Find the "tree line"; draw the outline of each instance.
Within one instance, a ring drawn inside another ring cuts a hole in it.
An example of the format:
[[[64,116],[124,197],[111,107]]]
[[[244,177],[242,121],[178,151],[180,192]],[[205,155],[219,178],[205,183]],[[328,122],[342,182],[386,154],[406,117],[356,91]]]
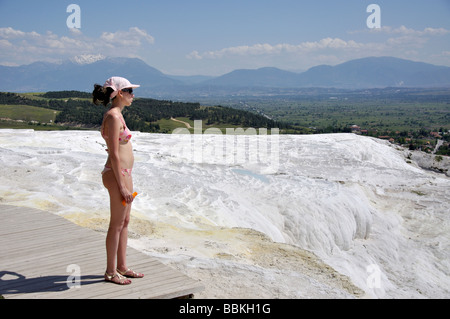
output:
[[[182,102],[177,102],[166,100],[159,100],[147,98],[136,98],[133,103],[133,107],[125,109],[124,116],[128,127],[132,130],[144,132],[163,132],[157,122],[162,119],[167,119],[179,117],[184,117],[193,120],[203,120],[207,125],[220,124],[229,124],[243,127],[266,128],[290,128],[287,124],[274,121],[264,116],[246,111],[220,106],[204,107],[200,103]],[[49,92],[39,95],[39,98],[30,98],[26,96],[14,93],[6,93],[0,92],[0,104],[17,105],[29,105],[46,108],[58,111],[55,123],[77,125],[82,125],[96,127],[101,125],[105,109],[103,105],[97,106],[92,103],[91,94],[77,91],[59,91],[57,92]]]

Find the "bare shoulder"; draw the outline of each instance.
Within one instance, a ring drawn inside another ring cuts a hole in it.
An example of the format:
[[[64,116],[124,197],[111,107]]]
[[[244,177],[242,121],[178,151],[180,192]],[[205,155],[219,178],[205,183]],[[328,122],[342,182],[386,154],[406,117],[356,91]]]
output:
[[[121,129],[121,122],[120,117],[117,113],[112,110],[110,110],[105,113],[102,125],[102,135],[105,136],[113,137],[117,134],[118,135]]]
[[[112,110],[110,110],[106,112],[104,118],[104,122],[110,124],[114,125],[116,124],[120,124],[121,122],[119,114],[116,114],[118,113]]]

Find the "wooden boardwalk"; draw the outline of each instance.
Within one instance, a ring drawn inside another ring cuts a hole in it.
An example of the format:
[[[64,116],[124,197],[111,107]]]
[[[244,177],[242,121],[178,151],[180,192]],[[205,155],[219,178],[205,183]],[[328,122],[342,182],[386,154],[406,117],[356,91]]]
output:
[[[106,265],[105,235],[76,225],[60,216],[35,209],[0,205],[0,295],[7,299],[17,298],[60,299],[86,299],[95,298],[108,299],[112,298],[135,299],[165,299],[189,296],[204,289],[201,283],[192,279],[151,257],[128,247],[128,262],[129,266],[146,275],[141,279],[132,279],[132,285],[122,286],[105,282],[103,276]],[[78,281],[67,281],[75,276],[78,269],[79,287],[68,288]],[[68,268],[71,264],[79,268]]]

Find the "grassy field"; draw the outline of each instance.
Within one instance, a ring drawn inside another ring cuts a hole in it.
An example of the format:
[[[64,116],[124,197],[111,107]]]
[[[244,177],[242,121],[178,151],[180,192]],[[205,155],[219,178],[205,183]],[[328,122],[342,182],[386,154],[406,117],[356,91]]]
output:
[[[176,122],[169,119],[163,119],[159,121],[158,122],[161,128],[162,129],[168,132],[172,132],[174,129],[178,128],[182,128],[187,127],[182,123]]]
[[[55,125],[48,125],[46,124],[42,125],[35,124],[23,123],[8,121],[1,121],[0,119],[0,129],[32,129],[38,131],[47,131],[64,130],[71,129],[67,127],[63,127]]]
[[[321,129],[332,127],[337,128],[348,127],[352,125],[356,125],[369,130],[414,131],[422,129],[429,130],[436,130],[443,128],[450,131],[450,89],[435,90],[415,89],[400,91],[392,89],[384,89],[365,92],[341,92],[313,95],[278,96],[268,97],[238,97],[227,104],[229,106],[261,113],[266,115],[277,121],[284,121],[299,127],[309,127]]]
[[[41,123],[53,123],[57,115],[57,111],[52,110],[39,107],[30,106],[26,105],[0,105],[0,118],[5,118],[17,121],[18,120],[22,120],[26,122],[34,121]]]
[[[221,99],[205,105],[222,105],[266,115],[277,121],[288,123],[299,130],[292,132],[297,133],[304,127],[306,133],[323,132],[329,132],[331,128],[343,129],[355,124],[366,130],[374,130],[379,132],[392,131],[398,131],[402,132],[424,130],[431,131],[450,130],[450,89],[437,90],[415,89],[400,90],[394,89],[379,90],[347,92],[335,92],[324,94],[309,94],[286,96],[260,97],[254,96],[229,98],[227,104]],[[0,128],[66,129],[68,128],[49,124],[54,122],[58,111],[34,106],[22,105],[0,105],[0,118],[9,120],[0,120]],[[177,128],[187,128],[183,121],[191,126],[189,130],[193,133],[194,121],[185,117],[177,117],[178,122],[168,119],[160,119],[157,123],[163,132],[171,132]],[[220,124],[216,123],[211,125],[206,120],[202,122],[203,131],[212,127],[220,129],[224,134],[226,128],[237,128],[238,126],[227,123]],[[41,93],[27,93],[22,95],[31,100],[45,100]],[[29,122],[34,122],[33,128],[28,126]],[[19,124],[18,120],[25,121]],[[284,131],[289,134],[289,129]]]
[[[260,102],[256,105],[267,114],[280,121],[288,121],[297,126],[322,128],[331,127],[343,127],[355,124],[366,129],[371,129],[401,131],[405,131],[422,128],[432,130],[442,128],[450,129],[450,105],[442,103],[402,103],[398,102],[383,103],[336,101],[324,101],[320,103],[316,102],[292,102],[288,103],[284,102],[279,102],[276,106],[264,104]]]
[[[67,127],[53,124],[56,116],[58,112],[50,109],[39,107],[24,105],[0,105],[0,129],[23,129],[46,130],[56,130],[81,129],[77,127]],[[169,133],[178,128],[187,128],[186,123],[190,125],[189,132],[194,133],[194,121],[184,117],[178,117],[176,121],[169,119],[162,119],[154,123],[159,124],[162,130]],[[239,126],[228,124],[215,124],[209,125],[203,120],[202,125],[203,132],[209,128],[217,128],[221,130],[224,135],[226,132],[226,128],[238,128]],[[28,97],[41,98],[33,94],[28,94]]]

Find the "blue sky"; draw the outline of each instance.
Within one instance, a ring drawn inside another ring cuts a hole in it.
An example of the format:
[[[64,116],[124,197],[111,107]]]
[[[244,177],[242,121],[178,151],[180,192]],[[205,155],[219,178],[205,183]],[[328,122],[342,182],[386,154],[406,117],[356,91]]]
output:
[[[450,0],[391,0],[387,1],[375,0],[309,0],[305,1],[293,0],[171,0],[159,1],[130,0],[126,1],[44,0],[40,1],[0,0],[0,64],[14,66],[40,61],[60,61],[79,56],[92,58],[106,56],[137,57],[165,73],[176,75],[220,75],[242,67],[251,69],[270,66],[288,70],[301,71],[320,64],[335,65],[352,59],[370,56],[392,56],[441,65],[450,66]],[[381,11],[381,29],[369,29],[366,21],[370,14],[366,10],[369,4],[378,4]],[[69,29],[65,20],[73,13],[66,11],[69,4],[76,4],[80,7],[81,28]]]

